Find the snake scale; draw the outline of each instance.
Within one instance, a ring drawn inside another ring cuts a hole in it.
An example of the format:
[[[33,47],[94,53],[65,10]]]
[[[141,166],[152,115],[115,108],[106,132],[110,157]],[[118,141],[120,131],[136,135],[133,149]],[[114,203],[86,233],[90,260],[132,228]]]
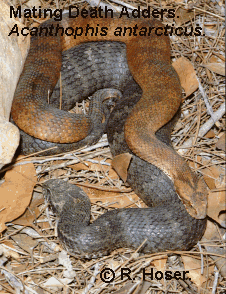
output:
[[[62,27],[86,26],[88,22],[90,26],[95,27],[100,24],[109,28],[107,36],[85,36],[75,39],[64,36],[37,36],[32,38],[31,46],[14,97],[12,108],[12,118],[21,129],[37,139],[24,135],[22,147],[27,152],[48,147],[57,142],[57,153],[70,148],[95,142],[105,128],[113,156],[129,152],[133,155],[128,171],[127,182],[149,207],[141,209],[120,209],[107,212],[90,225],[90,201],[81,189],[61,180],[50,180],[43,184],[44,193],[59,216],[58,231],[59,237],[69,251],[88,257],[99,256],[108,253],[116,248],[123,247],[137,248],[146,239],[141,251],[145,253],[169,250],[186,250],[194,246],[204,233],[206,222],[206,188],[203,180],[193,173],[186,163],[173,149],[170,142],[170,131],[175,120],[172,120],[179,108],[181,101],[181,86],[177,75],[170,63],[170,51],[169,38],[164,35],[160,37],[152,33],[149,37],[131,35],[122,37],[113,35],[115,28],[121,26],[163,26],[160,22],[154,19],[118,18],[116,14],[113,19],[104,18],[100,20],[85,18],[70,19],[66,15],[61,22]],[[89,115],[74,115],[52,107],[44,98],[54,94],[49,98],[52,104],[56,103],[60,88],[56,84],[62,70],[62,81],[65,81],[67,99],[63,101],[63,108],[68,109],[74,102],[94,93],[94,100]],[[56,26],[56,22],[50,20],[43,23],[40,27]],[[97,92],[104,88],[113,88],[122,91],[122,97],[110,89]],[[74,63],[69,64],[70,56],[77,56]],[[110,115],[111,106],[116,103],[116,105]],[[74,75],[73,70],[78,66],[77,71]],[[95,130],[100,127],[101,131]]]

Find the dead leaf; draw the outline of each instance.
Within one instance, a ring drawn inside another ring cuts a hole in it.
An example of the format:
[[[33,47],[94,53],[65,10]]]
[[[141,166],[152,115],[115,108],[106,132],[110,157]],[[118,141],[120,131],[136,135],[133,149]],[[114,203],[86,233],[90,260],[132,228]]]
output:
[[[62,291],[58,289],[61,289],[72,282],[73,280],[74,279],[66,278],[59,278],[51,277],[49,278],[45,281],[46,282],[41,285],[45,288],[53,289],[52,290],[51,294],[52,292],[53,294],[53,290],[55,293],[59,292],[57,293],[62,293]]]
[[[186,97],[187,97],[193,93],[195,91],[196,91],[199,86],[198,80],[197,79],[195,70],[192,64],[189,60],[184,57],[180,57],[180,58],[173,62],[173,64],[172,64],[178,75],[180,79],[181,85],[184,89],[186,93]]]
[[[216,148],[220,149],[224,151],[226,150],[225,145],[226,141],[225,143],[226,139],[225,141],[225,132],[219,139],[217,143],[216,144]]]
[[[201,66],[208,68],[209,70],[214,72],[220,75],[225,76],[225,63],[221,62],[223,63],[209,63]]]
[[[208,133],[203,137],[208,138],[214,138],[216,136],[214,131],[212,130],[208,131],[210,132],[206,132]]]
[[[178,8],[175,14],[175,18],[174,18],[177,25],[180,25],[185,23],[193,19],[196,15],[201,14],[196,11],[196,12],[195,14],[193,9],[190,10],[184,9],[180,7],[179,10]]]
[[[221,211],[225,211],[226,209],[225,195],[225,191],[219,191],[215,192],[210,192],[208,196],[208,204],[207,215],[213,219],[217,222],[220,223],[219,215]]]
[[[38,239],[34,239],[31,237],[23,233],[19,233],[21,234],[14,235],[10,237],[15,241],[17,245],[25,251],[29,253],[29,254],[33,254],[33,249],[37,246],[39,242]]]
[[[112,166],[123,181],[126,182],[127,178],[127,173],[128,167],[130,163],[132,156],[130,153],[124,153],[119,155],[118,155],[113,158],[112,162]]]
[[[192,257],[182,255],[182,258],[184,265],[185,270],[189,272],[185,274],[191,279],[191,281],[195,283],[198,288],[200,288],[203,283],[207,280],[209,275],[214,272],[214,265],[208,266],[208,276],[207,273],[206,267],[204,267],[204,273],[202,276],[201,271],[200,264],[200,260],[196,259]]]
[[[89,164],[88,166],[83,163],[79,162],[79,163],[68,166],[74,170],[78,171],[83,170],[89,170]]]
[[[152,262],[157,270],[158,271],[163,272],[161,273],[165,273],[167,258],[168,257],[163,257],[160,259],[156,259],[152,261]],[[164,279],[160,279],[162,280],[159,280],[159,282],[164,284]]]
[[[222,61],[225,62],[225,56],[222,55],[215,52],[212,53],[215,55],[213,55],[208,59],[210,63],[219,63],[219,62],[221,63]],[[205,57],[210,55],[207,53],[204,54]]]
[[[113,166],[111,166],[108,172],[108,175],[112,180],[119,179],[119,177],[115,170],[111,167]]]
[[[0,190],[1,199],[0,200],[0,233],[6,228],[5,223],[13,220],[23,214],[31,199],[33,189],[36,183],[36,173],[33,163],[28,164],[14,167],[13,169],[6,172],[5,177],[5,182],[1,185]]]
[[[221,177],[223,176],[224,171],[220,166],[215,165],[205,168],[203,168],[204,174],[214,178],[216,181]],[[202,160],[203,164],[204,164],[209,161],[205,160]],[[220,186],[218,185],[215,187],[219,188]]]
[[[18,274],[27,270],[28,268],[27,264],[21,264],[23,265],[20,264],[13,267],[13,272],[17,274]],[[1,291],[0,294],[2,294]]]
[[[215,181],[215,179],[207,175],[203,175],[203,178],[209,189],[212,190],[216,188]]]
[[[121,208],[131,206],[140,199],[139,198],[135,193],[129,193],[111,192],[105,191],[92,188],[82,187],[84,191],[89,197],[92,203],[96,203],[94,202],[100,201],[103,203],[114,203],[109,206],[116,208]]]
[[[59,169],[61,168],[57,169],[53,171],[52,170],[51,176],[55,178],[61,177],[65,175],[65,173],[66,175],[68,171],[63,169]]]
[[[34,220],[36,220],[36,219],[40,213],[38,206],[44,202],[44,201],[43,197],[41,201],[40,199],[32,201],[31,203],[26,210],[25,213],[15,220],[12,222],[15,224],[25,226],[31,226],[32,228]]]
[[[166,267],[167,257],[164,257],[160,259],[153,260],[153,263],[157,270],[163,272],[164,272]]]
[[[207,220],[207,226],[205,232],[201,241],[208,239],[206,240],[214,240],[214,239],[216,240],[220,238],[219,233],[218,225],[211,221]]]

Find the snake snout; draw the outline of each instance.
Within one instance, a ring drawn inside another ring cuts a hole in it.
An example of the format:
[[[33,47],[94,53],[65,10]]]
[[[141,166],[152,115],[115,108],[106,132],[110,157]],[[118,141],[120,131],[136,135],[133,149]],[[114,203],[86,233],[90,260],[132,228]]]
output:
[[[203,219],[206,217],[207,207],[207,190],[205,185],[202,179],[198,179],[195,175],[194,180],[194,186],[187,182],[182,182],[179,180],[175,180],[174,184],[179,197],[183,203],[186,209],[191,216],[197,219]]]
[[[195,218],[198,219],[204,219],[206,217],[207,207],[207,202],[199,199],[199,194],[200,193],[196,194],[197,199],[195,203],[193,203],[189,206],[185,206],[185,207],[190,215]]]

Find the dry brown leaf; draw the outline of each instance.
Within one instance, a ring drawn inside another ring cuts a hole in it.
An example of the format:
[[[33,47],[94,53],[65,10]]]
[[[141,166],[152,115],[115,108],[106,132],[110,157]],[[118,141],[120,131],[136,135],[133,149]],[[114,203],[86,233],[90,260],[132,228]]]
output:
[[[206,269],[205,267],[204,269],[204,273],[202,276],[201,271],[200,264],[200,260],[193,258],[194,257],[184,256],[182,254],[182,258],[184,265],[185,270],[189,272],[185,274],[191,279],[191,281],[195,283],[198,288],[200,288],[203,283],[207,280],[209,275],[214,272],[214,265],[208,267],[208,274],[207,276]]]
[[[199,86],[198,80],[197,79],[195,70],[192,64],[188,59],[184,57],[181,57],[172,63],[173,66],[179,76],[181,84],[181,85],[184,89],[186,93],[186,97],[187,97],[193,93],[195,91],[196,91]]]
[[[133,193],[128,193],[112,192],[104,191],[92,188],[82,187],[82,188],[84,191],[89,197],[92,203],[94,203],[98,201],[100,201],[103,203],[114,203],[109,206],[116,208],[120,208],[130,206],[134,204],[139,199],[137,195]]]
[[[157,270],[163,273],[165,272],[166,267],[167,257],[162,257],[161,259],[157,259],[152,261],[152,262]],[[158,281],[164,284],[164,279],[162,279],[160,280]]]
[[[218,225],[211,221],[207,220],[207,224],[205,232],[201,241],[204,240],[214,240],[214,239],[216,240],[220,238],[219,233]]]
[[[225,63],[221,62],[223,63],[210,63],[203,65],[203,66],[216,73],[220,75],[225,76]]]
[[[127,173],[128,167],[130,163],[132,156],[130,153],[124,153],[119,155],[118,155],[113,158],[112,162],[112,166],[123,181],[126,182],[127,178]]]
[[[15,220],[13,222],[14,224],[26,226],[33,226],[33,223],[36,219],[40,213],[40,211],[38,207],[38,205],[42,204],[44,201],[44,199],[40,200],[39,198],[38,200],[32,201],[30,205],[29,204],[28,209],[26,209],[25,213]]]
[[[215,63],[219,61],[219,59],[216,55],[212,55],[209,59],[209,60],[211,63]],[[206,53],[204,55],[205,57],[209,55],[210,54]]]
[[[206,175],[204,176],[203,177],[203,178],[209,189],[212,190],[216,188],[215,181],[215,179],[207,175]]]
[[[216,192],[210,192],[208,196],[208,204],[207,215],[219,223],[220,223],[219,215],[221,211],[225,211],[226,209],[225,195],[225,191],[218,191]]]
[[[51,175],[53,176],[51,177],[57,178],[65,175],[65,173],[66,175],[68,171],[63,169],[57,169],[53,171],[52,171]]]
[[[208,176],[215,178],[213,179],[218,180],[219,177],[221,177],[223,172],[224,172],[222,168],[220,166],[214,165],[203,169],[205,175],[210,175]],[[205,162],[203,159],[203,163],[205,164]],[[219,188],[219,184],[217,187]]]
[[[112,165],[109,170],[108,175],[112,180],[115,180],[119,178],[118,174],[116,172],[112,167]]]
[[[83,163],[79,162],[79,163],[68,166],[74,170],[78,171],[83,170],[88,170],[89,168],[89,164],[88,166]]]
[[[21,265],[20,263],[19,265],[15,265],[13,268],[14,273],[18,274],[27,270],[28,268],[27,264],[23,264]],[[0,294],[2,294],[2,292],[0,292]]]
[[[38,245],[39,241],[38,239],[34,239],[26,234],[21,233],[16,235],[11,236],[11,238],[15,241],[17,245],[25,251],[31,254],[33,253],[33,249]]]
[[[220,149],[224,151],[226,150],[225,145],[225,140],[226,142],[225,137],[225,132],[219,139],[217,143],[216,144],[216,148]]]
[[[216,136],[214,131],[212,130],[208,131],[210,132],[206,132],[208,133],[203,137],[208,138],[214,138]]]
[[[185,23],[189,21],[194,18],[194,16],[198,14],[196,10],[196,14],[194,14],[194,10],[187,10],[180,7],[179,10],[178,8],[175,14],[175,18],[174,18],[177,25],[180,25]]]
[[[164,272],[166,267],[167,257],[164,257],[160,259],[153,260],[153,262],[152,262],[157,270],[163,272]]]
[[[6,228],[5,223],[13,220],[23,214],[30,201],[32,195],[33,189],[36,183],[36,173],[33,163],[28,164],[14,167],[13,169],[6,172],[5,178],[5,182],[1,185],[0,190],[1,199],[0,200],[0,233]]]

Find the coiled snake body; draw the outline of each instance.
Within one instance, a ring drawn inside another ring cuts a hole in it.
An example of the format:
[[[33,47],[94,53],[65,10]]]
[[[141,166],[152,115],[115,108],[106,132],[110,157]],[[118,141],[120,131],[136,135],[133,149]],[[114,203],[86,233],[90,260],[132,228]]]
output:
[[[115,37],[114,32],[115,28],[121,26],[163,26],[159,21],[154,20],[118,18],[97,20],[89,18],[85,19],[80,18],[72,19],[65,17],[61,23],[63,27],[78,26],[85,27],[88,22],[90,26],[95,27],[100,24],[109,28],[108,35],[104,37],[87,35],[79,39],[55,36],[34,37],[24,68],[15,93],[12,109],[12,118],[21,129],[36,138],[37,145],[50,146],[45,141],[60,142],[57,148],[61,151],[75,141],[88,143],[87,138],[94,142],[93,132],[97,115],[75,116],[50,107],[43,97],[48,97],[48,92],[52,93],[59,76],[61,65],[62,51],[70,52],[70,48],[81,43],[93,41],[119,41],[126,44],[108,43],[89,43],[80,45],[81,59],[90,60],[86,56],[98,54],[100,60],[84,66],[83,76],[88,80],[82,82],[75,95],[86,96],[101,88],[112,87],[122,91],[123,95],[106,122],[109,141],[113,156],[132,151],[133,157],[129,167],[127,181],[150,208],[142,209],[126,209],[109,211],[89,226],[90,202],[80,189],[58,180],[50,180],[43,185],[45,195],[51,202],[56,212],[61,215],[58,227],[59,236],[69,250],[87,256],[101,255],[120,247],[129,247],[136,248],[146,239],[142,252],[149,252],[191,248],[201,237],[205,229],[206,189],[204,182],[193,173],[185,162],[170,146],[169,133],[173,123],[168,123],[174,116],[181,104],[181,89],[178,77],[170,63],[169,39],[165,36],[156,36],[153,32],[149,37],[133,36]],[[99,53],[95,53],[96,47],[100,53],[100,45],[105,53],[109,51],[119,52],[116,68],[127,60],[131,76],[127,66],[123,67],[122,73],[114,78],[108,74],[112,69],[112,65],[106,64],[106,77],[97,65],[103,63]],[[55,22],[51,20],[42,24],[41,27],[56,26]],[[103,101],[97,104],[91,107],[98,112]],[[69,192],[65,199],[60,198],[61,192]],[[109,117],[108,105],[106,105],[105,116]],[[95,73],[100,79],[100,83],[96,83]],[[66,66],[66,73],[70,72],[70,68]],[[69,83],[68,92],[73,81]],[[96,124],[103,127],[102,122]],[[67,104],[71,106],[70,98]],[[97,67],[91,68],[94,63]]]

